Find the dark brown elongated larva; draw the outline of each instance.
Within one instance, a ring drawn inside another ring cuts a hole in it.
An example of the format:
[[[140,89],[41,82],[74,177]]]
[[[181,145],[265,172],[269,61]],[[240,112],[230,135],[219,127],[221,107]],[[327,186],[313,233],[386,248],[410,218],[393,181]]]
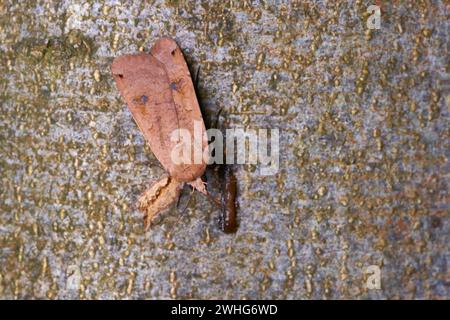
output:
[[[233,173],[232,168],[227,165],[223,165],[222,172],[222,179],[224,187],[222,191],[222,214],[220,220],[220,226],[223,232],[228,233],[232,233],[236,232],[238,227],[237,216],[236,200],[237,192],[237,180]]]

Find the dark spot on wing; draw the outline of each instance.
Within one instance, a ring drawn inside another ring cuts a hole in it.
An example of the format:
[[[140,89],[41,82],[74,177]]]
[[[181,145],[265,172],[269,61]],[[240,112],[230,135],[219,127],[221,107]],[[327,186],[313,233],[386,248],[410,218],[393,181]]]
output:
[[[174,82],[170,83],[170,85],[171,89],[176,90],[177,90],[177,83]]]
[[[133,104],[136,105],[145,105],[149,100],[149,98],[145,95],[141,95],[143,96],[133,98],[132,101]]]

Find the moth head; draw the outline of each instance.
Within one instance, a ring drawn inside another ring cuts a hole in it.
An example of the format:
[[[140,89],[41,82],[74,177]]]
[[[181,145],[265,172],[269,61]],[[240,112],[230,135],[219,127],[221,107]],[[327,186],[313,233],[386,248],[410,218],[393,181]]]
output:
[[[151,54],[155,57],[160,61],[165,62],[173,61],[173,59],[177,58],[181,53],[180,49],[176,43],[173,39],[167,37],[163,37],[156,41],[153,47],[152,46]]]
[[[124,73],[127,68],[126,67],[126,60],[124,56],[122,56],[114,59],[111,69],[114,79],[117,81],[123,78],[124,77]]]
[[[140,104],[146,104],[152,93],[147,91],[158,90],[160,88],[167,87],[167,83],[169,82],[165,69],[157,59],[151,55],[146,53],[126,55],[115,58],[112,64],[111,69],[117,87],[123,96],[128,99],[132,99],[136,101]]]
[[[134,54],[126,55],[115,58],[112,64],[111,69],[114,79],[118,83],[128,83],[131,79],[135,78],[135,74],[144,68],[148,68],[151,66],[153,58],[149,55],[144,53]]]

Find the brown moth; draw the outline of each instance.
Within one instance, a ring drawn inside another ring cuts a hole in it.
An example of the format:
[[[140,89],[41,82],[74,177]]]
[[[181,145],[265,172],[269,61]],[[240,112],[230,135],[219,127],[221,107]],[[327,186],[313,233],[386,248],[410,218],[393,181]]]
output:
[[[172,161],[171,152],[180,146],[180,141],[171,138],[172,133],[178,129],[188,130],[191,134],[193,147],[191,156],[193,160],[194,148],[207,150],[208,144],[205,127],[189,71],[182,52],[174,40],[169,38],[160,38],[154,45],[149,53],[143,53],[126,55],[115,58],[112,65],[112,73],[119,91],[132,114],[134,119],[144,136],[152,151],[169,175],[154,183],[139,199],[138,206],[145,214],[145,227],[149,227],[154,217],[175,202],[184,183],[188,183],[194,188],[207,195],[204,183],[201,178],[206,168],[206,159],[202,158],[199,163],[179,164]],[[194,142],[194,122],[200,124],[201,146]]]

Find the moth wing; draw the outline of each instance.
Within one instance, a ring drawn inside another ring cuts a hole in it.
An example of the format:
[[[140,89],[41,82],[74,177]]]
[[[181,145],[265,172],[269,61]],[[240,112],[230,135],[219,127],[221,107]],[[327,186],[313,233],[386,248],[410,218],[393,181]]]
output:
[[[192,177],[188,180],[181,181],[193,181],[204,173],[206,166],[205,158],[194,157],[194,151],[199,155],[203,155],[202,151],[207,150],[208,146],[208,142],[206,134],[206,130],[194,87],[189,70],[182,52],[174,40],[169,38],[160,38],[154,45],[151,50],[150,54],[163,64],[169,80],[175,106],[178,116],[180,128],[186,129],[190,132],[192,149],[191,159],[196,160],[195,163],[183,168],[183,172],[180,171],[171,173],[174,177],[183,178]],[[199,133],[199,143],[196,143],[194,132],[194,125],[196,125]]]
[[[173,99],[168,76],[162,64],[152,56],[148,54],[138,54],[136,55],[126,55],[116,58],[113,62],[112,67],[112,71],[116,84],[121,95],[124,99],[135,121],[142,132],[152,151],[158,160],[169,173],[179,170],[173,162],[171,158],[171,150],[176,146],[176,141],[171,141],[171,135],[173,131],[179,128],[179,120],[176,108]]]

